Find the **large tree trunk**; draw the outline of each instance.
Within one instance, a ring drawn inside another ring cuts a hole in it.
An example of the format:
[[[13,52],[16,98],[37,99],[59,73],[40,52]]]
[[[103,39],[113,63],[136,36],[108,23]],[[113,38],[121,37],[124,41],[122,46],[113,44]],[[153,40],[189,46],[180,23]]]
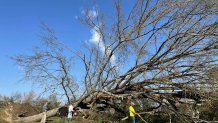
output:
[[[35,115],[26,117],[20,118],[16,120],[11,121],[13,122],[16,123],[30,123],[41,120],[42,116],[42,113]],[[58,110],[58,108],[54,108],[56,109],[53,109],[47,112],[47,118],[49,117],[53,117],[52,116],[56,115],[56,114]],[[89,96],[87,95],[80,98],[80,99],[73,104],[76,108],[78,104],[82,102],[80,101],[82,101]]]
[[[27,117],[20,118],[16,120],[12,121],[14,122],[17,123],[21,122],[19,123],[28,123],[37,121],[41,120],[42,116],[42,113],[39,114]],[[50,117],[54,116],[56,113],[58,109],[59,108],[54,108],[56,109],[53,109],[47,112],[47,118]]]

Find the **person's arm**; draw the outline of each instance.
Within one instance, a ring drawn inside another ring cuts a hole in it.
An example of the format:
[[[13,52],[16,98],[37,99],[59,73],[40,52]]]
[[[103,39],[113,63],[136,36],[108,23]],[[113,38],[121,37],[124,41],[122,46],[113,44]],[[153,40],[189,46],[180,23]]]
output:
[[[138,115],[137,111],[136,113],[134,109],[132,112],[134,115]]]
[[[133,115],[138,115],[138,113],[136,112],[132,112],[135,114]]]
[[[61,108],[60,109],[59,107],[58,112],[57,110],[59,117],[60,115],[61,110],[60,112]]]

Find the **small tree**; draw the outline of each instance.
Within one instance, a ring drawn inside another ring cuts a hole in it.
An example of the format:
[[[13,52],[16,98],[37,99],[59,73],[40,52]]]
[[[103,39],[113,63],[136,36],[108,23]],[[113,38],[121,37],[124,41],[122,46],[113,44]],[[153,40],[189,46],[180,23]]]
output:
[[[16,61],[17,64],[23,68],[24,72],[24,80],[30,80],[34,82],[36,84],[40,85],[41,88],[44,89],[44,92],[55,93],[66,96],[69,103],[71,98],[75,98],[75,90],[77,89],[77,85],[73,78],[71,74],[72,61],[72,57],[70,56],[66,56],[64,53],[64,46],[60,43],[55,35],[53,30],[46,25],[42,23],[42,28],[43,30],[41,36],[42,42],[42,46],[45,46],[40,48],[38,47],[34,48],[33,53],[32,55],[18,55],[12,58]]]
[[[22,103],[23,99],[23,97],[21,93],[17,92],[11,95],[12,99],[13,97],[14,102],[18,103]]]
[[[56,94],[52,94],[48,97],[49,107],[51,109],[56,108],[60,106],[60,99],[58,102],[58,98]]]

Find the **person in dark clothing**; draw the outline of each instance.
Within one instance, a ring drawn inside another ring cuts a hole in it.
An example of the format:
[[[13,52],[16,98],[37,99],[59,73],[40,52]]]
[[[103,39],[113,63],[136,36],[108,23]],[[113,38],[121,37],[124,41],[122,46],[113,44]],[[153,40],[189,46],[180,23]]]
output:
[[[66,116],[67,118],[68,112],[68,108],[65,104],[64,106],[60,107],[58,110],[59,115],[61,119],[61,123],[64,123]]]

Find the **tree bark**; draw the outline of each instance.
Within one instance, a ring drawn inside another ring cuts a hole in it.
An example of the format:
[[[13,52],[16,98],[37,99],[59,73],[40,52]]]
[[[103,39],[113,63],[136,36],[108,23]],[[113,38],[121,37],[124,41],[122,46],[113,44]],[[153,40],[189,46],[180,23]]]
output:
[[[42,116],[42,113],[39,114],[27,117],[20,118],[16,120],[12,121],[15,123],[28,123],[37,121],[41,120]],[[54,108],[56,109],[53,109],[47,112],[47,118],[50,117],[54,116],[55,115],[56,115],[58,108]]]

